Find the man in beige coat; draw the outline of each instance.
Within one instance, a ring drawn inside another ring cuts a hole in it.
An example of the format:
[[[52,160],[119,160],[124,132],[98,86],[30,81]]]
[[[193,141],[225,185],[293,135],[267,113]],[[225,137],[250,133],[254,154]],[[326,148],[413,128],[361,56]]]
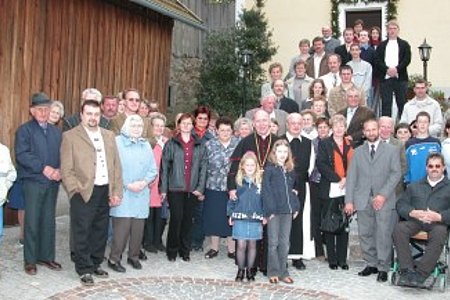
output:
[[[101,112],[99,102],[87,100],[83,104],[80,112],[81,119],[80,125],[64,133],[61,148],[61,175],[64,186],[69,194],[70,202],[71,232],[73,240],[73,245],[75,268],[83,285],[94,285],[93,275],[100,277],[107,277],[108,273],[101,269],[100,265],[103,260],[107,239],[109,215],[109,207],[120,204],[122,196],[122,183],[121,166],[116,144],[114,133],[99,127]]]

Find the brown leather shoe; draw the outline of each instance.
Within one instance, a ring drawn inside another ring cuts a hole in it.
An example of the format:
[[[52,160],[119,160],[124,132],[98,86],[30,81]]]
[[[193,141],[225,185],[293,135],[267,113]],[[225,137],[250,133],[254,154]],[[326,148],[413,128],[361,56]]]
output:
[[[62,268],[61,264],[58,263],[54,261],[39,261],[38,264],[41,265],[42,265],[52,270],[56,271],[60,271]]]
[[[25,264],[24,267],[25,272],[29,275],[36,275],[37,271],[36,265],[34,264]]]

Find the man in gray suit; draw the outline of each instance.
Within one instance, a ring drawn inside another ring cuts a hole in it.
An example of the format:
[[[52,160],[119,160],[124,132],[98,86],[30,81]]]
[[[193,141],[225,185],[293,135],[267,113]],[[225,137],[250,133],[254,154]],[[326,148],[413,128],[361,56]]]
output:
[[[387,273],[390,266],[392,251],[392,232],[397,219],[395,208],[396,201],[395,188],[401,178],[400,153],[396,147],[390,144],[382,142],[379,138],[379,129],[378,122],[374,119],[370,119],[364,122],[364,134],[368,140],[355,150],[347,175],[345,203],[345,213],[350,214],[357,210],[358,215],[358,225],[360,244],[367,266],[357,275],[366,276],[378,273],[377,281],[382,282],[387,281]]]

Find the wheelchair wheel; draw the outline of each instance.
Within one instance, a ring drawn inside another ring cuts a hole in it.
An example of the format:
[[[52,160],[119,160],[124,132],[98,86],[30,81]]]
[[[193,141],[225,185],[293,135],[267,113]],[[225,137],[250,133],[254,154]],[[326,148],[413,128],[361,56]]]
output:
[[[441,274],[441,276],[439,276],[439,291],[441,292],[445,292],[447,287],[447,281],[446,274]]]

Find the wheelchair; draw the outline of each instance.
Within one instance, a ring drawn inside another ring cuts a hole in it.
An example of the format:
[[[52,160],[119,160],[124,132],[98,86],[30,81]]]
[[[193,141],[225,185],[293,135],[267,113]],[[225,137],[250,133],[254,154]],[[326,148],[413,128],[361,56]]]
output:
[[[440,292],[445,292],[447,288],[450,277],[449,267],[450,259],[450,239],[448,234],[439,259],[434,269],[421,288],[424,288],[430,290],[437,284]],[[416,260],[421,258],[426,250],[426,246],[428,239],[428,232],[421,231],[410,238],[410,244],[413,251],[413,259]],[[400,276],[399,271],[399,265],[394,247],[394,257],[392,265],[388,275],[388,282],[393,285],[398,285]]]

